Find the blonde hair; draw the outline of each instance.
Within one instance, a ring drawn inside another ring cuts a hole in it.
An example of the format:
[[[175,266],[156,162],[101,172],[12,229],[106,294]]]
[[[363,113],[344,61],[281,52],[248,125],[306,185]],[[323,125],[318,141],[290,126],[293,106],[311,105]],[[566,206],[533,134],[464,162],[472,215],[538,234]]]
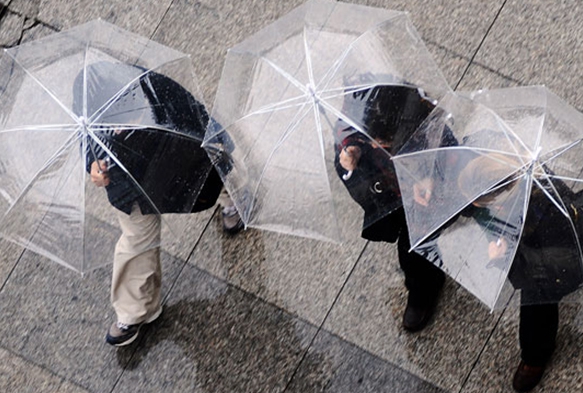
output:
[[[501,187],[495,189],[491,192],[479,198],[481,204],[488,204],[492,202],[497,195],[504,191],[511,191],[514,187],[517,176],[515,173],[523,164],[514,157],[499,153],[488,153],[477,157],[469,162],[461,172],[458,178],[458,186],[461,192],[467,197],[474,197],[483,193],[484,189],[478,186],[487,184],[491,187],[498,185]],[[483,179],[477,183],[476,179]]]

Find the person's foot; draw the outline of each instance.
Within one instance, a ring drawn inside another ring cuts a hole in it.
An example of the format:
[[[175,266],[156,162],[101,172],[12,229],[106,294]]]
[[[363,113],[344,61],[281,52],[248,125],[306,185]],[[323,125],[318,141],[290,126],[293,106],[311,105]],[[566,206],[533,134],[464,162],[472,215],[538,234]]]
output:
[[[227,206],[222,209],[222,214],[223,230],[227,233],[233,235],[239,232],[244,228],[244,224],[235,206]]]
[[[141,326],[148,324],[156,320],[162,314],[162,307],[143,322],[137,324],[129,325],[119,322],[114,322],[110,327],[106,335],[106,342],[111,345],[119,347],[131,344],[133,342],[137,339]]]
[[[530,366],[525,363],[521,361],[515,372],[513,380],[513,388],[518,392],[528,392],[535,388],[542,378],[545,368],[544,366]]]
[[[406,308],[404,313],[403,318],[402,324],[404,329],[410,332],[416,332],[421,330],[426,327],[431,318],[433,314],[435,309],[436,301],[429,302],[426,304],[421,305],[415,304],[411,301],[411,296],[409,296]]]

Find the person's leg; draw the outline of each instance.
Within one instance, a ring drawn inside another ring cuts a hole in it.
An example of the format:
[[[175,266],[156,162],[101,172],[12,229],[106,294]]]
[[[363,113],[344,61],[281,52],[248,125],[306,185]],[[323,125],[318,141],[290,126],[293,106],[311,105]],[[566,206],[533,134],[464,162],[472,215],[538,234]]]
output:
[[[161,273],[160,252],[161,224],[160,217],[156,215],[142,215],[137,203],[133,207],[130,215],[118,211],[118,219],[122,230],[122,234],[116,245],[114,259],[111,290],[111,301],[117,317],[117,322],[112,325],[106,338],[108,342],[114,345],[121,345],[128,344],[136,338],[141,324],[151,322],[158,317],[161,311]]]
[[[438,297],[440,291],[445,281],[445,276],[444,272],[420,255],[414,252],[409,252],[410,244],[406,227],[404,227],[399,236],[398,243],[398,250],[399,264],[405,275],[405,285],[409,292],[407,306],[403,319],[403,326],[406,330],[413,331],[417,331],[424,328],[432,316]]]
[[[557,302],[552,304],[528,305],[522,305],[520,309],[520,315],[519,338],[521,350],[521,358],[526,363],[533,366],[544,366],[548,361],[554,352],[559,320],[559,311]]]
[[[226,232],[233,235],[239,232],[244,228],[244,224],[233,202],[225,188],[223,188],[219,196],[218,201],[222,208],[221,214],[222,214],[223,229]]]
[[[546,364],[550,359],[555,349],[559,318],[559,310],[558,303],[551,303],[549,304],[521,305],[520,312],[519,339],[521,350],[521,361],[514,375],[513,384],[514,389],[520,392],[527,392],[533,389],[540,381],[543,375]]]

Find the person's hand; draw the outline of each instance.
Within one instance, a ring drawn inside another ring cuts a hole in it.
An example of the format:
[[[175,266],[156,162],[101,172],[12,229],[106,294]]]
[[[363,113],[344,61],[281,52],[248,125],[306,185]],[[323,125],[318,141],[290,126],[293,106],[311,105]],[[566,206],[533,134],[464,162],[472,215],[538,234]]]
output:
[[[426,178],[414,184],[413,187],[414,201],[419,204],[423,206],[428,206],[430,200],[433,187],[433,180],[430,178]]]
[[[342,149],[339,156],[339,163],[345,170],[349,171],[353,171],[356,169],[362,153],[360,148],[357,146],[349,146]]]
[[[508,247],[508,245],[507,241],[503,238],[500,238],[496,241],[492,241],[489,243],[488,252],[489,258],[490,260],[503,257],[507,251]]]
[[[91,173],[90,171],[91,181],[98,187],[105,187],[109,185],[110,181],[108,173],[108,163],[104,160],[99,160],[97,161],[93,161],[91,165]]]

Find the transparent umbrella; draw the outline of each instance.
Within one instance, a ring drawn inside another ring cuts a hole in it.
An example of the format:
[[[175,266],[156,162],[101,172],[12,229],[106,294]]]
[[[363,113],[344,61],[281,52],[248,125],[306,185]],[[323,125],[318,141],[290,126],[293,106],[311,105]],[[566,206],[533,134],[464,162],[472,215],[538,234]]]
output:
[[[201,145],[208,119],[195,82],[190,58],[184,54],[99,20],[6,50],[0,60],[1,93],[0,98],[0,206],[3,215],[0,219],[0,232],[4,237],[74,270],[84,272],[108,263],[111,259],[119,230],[113,206],[127,212],[132,203],[139,203],[142,212],[152,214],[189,212],[212,165]],[[105,192],[91,184],[89,173],[93,161],[99,163],[99,170],[108,172],[110,181]],[[164,216],[164,221],[179,234],[180,227],[174,227],[172,215]]]
[[[394,159],[407,219],[412,248],[432,261],[493,310],[504,306],[515,289],[521,292],[522,304],[533,304],[559,301],[579,287],[583,278],[581,246],[583,211],[583,115],[543,86],[533,86],[454,94],[445,97]]]
[[[341,177],[336,173],[338,152],[343,140],[353,134],[358,134],[375,146],[380,146],[368,133],[368,114],[375,103],[375,89],[380,87],[411,88],[410,96],[431,103],[450,89],[409,19],[406,13],[332,1],[313,0],[302,5],[229,50],[226,59],[212,113],[213,125],[209,127],[204,143],[220,173],[227,188],[247,226],[318,239],[341,241],[347,236],[339,219],[340,211],[356,210]],[[377,219],[401,205],[397,195],[390,203],[385,203]],[[348,170],[342,177],[351,177]],[[386,161],[390,163],[388,151]]]

